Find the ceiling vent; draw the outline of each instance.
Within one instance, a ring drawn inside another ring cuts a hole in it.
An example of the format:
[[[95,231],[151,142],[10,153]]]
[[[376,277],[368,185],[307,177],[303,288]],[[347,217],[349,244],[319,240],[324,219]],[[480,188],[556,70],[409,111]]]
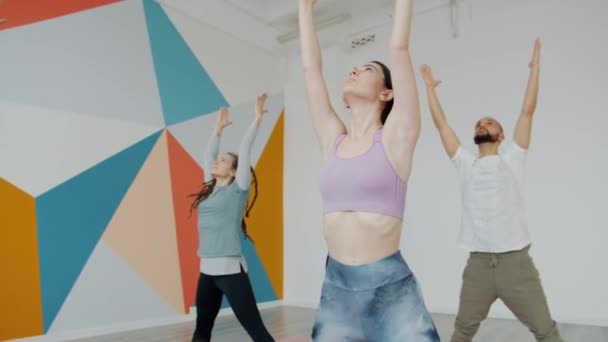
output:
[[[367,45],[374,43],[376,40],[376,34],[367,34],[367,35],[356,37],[351,40],[351,48],[354,49]]]

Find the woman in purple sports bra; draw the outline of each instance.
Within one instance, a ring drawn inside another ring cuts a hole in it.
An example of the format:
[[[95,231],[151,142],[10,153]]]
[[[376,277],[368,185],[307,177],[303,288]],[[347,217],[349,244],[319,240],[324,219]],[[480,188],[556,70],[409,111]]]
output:
[[[339,118],[330,103],[327,88],[322,73],[322,59],[313,19],[315,0],[299,0],[299,18],[301,46],[309,108],[325,161],[320,183],[324,213],[324,232],[329,253],[320,302],[312,334],[313,341],[411,341],[415,342],[440,341],[434,322],[425,305],[417,282],[399,250],[407,186],[414,150],[420,131],[420,112],[414,71],[408,49],[412,12],[412,0],[396,0],[393,31],[390,47],[390,59],[394,77],[383,63],[375,61],[353,68],[343,85],[343,99],[350,114],[350,123],[348,129]]]

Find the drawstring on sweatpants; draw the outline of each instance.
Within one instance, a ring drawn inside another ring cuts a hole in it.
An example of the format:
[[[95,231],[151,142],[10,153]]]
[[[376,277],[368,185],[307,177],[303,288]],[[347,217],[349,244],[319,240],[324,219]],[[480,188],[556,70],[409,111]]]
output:
[[[498,258],[496,254],[491,254],[491,256],[490,267],[495,268],[497,266],[498,262]]]

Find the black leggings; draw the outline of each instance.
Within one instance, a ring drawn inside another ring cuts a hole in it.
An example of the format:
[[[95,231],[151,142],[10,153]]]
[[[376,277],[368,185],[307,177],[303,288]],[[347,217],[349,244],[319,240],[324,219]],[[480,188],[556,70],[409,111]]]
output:
[[[222,300],[222,295],[226,295],[228,301],[239,322],[245,329],[254,342],[274,342],[274,340],[264,325],[259,312],[257,306],[248,276],[241,267],[241,272],[237,274],[215,276],[211,276],[200,273],[198,282],[196,298],[197,314],[196,327],[192,341],[195,342],[208,342],[211,338],[211,332],[216,318],[220,309]]]

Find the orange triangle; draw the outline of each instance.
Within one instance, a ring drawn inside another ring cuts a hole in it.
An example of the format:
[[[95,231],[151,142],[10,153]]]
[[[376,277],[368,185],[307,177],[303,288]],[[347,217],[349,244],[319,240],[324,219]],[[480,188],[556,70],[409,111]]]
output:
[[[0,0],[0,30],[34,23],[101,6],[119,2],[125,0]]]
[[[255,243],[255,247],[278,298],[283,299],[283,187],[284,133],[284,109],[280,115],[262,153],[255,169],[259,185],[259,191],[257,199],[248,219],[248,231]],[[251,190],[251,197],[255,192]]]
[[[193,198],[188,196],[199,191],[203,183],[204,177],[203,170],[168,130],[167,135],[172,188],[177,239],[185,310],[189,313],[189,309],[194,303],[198,278],[200,271],[200,260],[197,254],[198,244],[198,216],[195,209],[190,216],[190,209]]]
[[[102,238],[112,250],[116,252],[136,273],[168,303],[179,313],[185,313],[179,262],[178,246],[176,242],[175,219],[170,181],[170,171],[168,159],[168,152],[167,135],[165,131],[158,140],[108,226]]]
[[[0,177],[0,205],[2,212],[0,216],[0,270],[2,270],[2,279],[0,287],[0,320],[2,327],[0,331],[0,341],[8,340],[44,334],[41,296],[38,252],[35,199],[6,181]]]

